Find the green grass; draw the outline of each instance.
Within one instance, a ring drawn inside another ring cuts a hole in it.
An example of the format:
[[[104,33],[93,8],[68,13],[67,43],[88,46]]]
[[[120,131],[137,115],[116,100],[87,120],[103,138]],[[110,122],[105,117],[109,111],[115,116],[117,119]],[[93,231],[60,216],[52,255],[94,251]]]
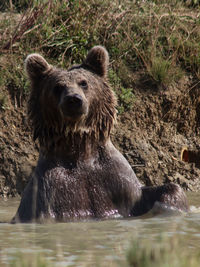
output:
[[[195,251],[195,252],[188,248],[184,246],[183,240],[178,236],[174,236],[170,238],[165,238],[159,237],[159,239],[155,242],[148,241],[144,243],[138,239],[132,242],[132,244],[129,248],[127,254],[127,260],[128,266],[133,267],[185,267],[189,266],[191,267],[195,267],[199,266],[200,256],[200,252]]]
[[[170,85],[174,82],[178,81],[183,75],[183,71],[181,69],[174,65],[172,61],[170,60],[166,60],[161,57],[154,57],[152,60],[151,64],[148,69],[148,73],[153,81],[159,86],[166,87]]]
[[[43,256],[40,253],[25,255],[19,252],[13,256],[13,259],[8,266],[13,267],[48,267],[46,266],[50,267],[55,266]]]
[[[121,114],[125,111],[126,111],[130,110],[133,106],[134,102],[134,96],[132,88],[125,88],[122,83],[122,82],[116,73],[111,69],[110,70],[108,76],[111,85],[118,97],[118,110],[119,114]]]
[[[26,77],[25,77],[23,69],[24,69],[23,62],[20,57],[8,55],[1,67],[0,71],[1,83],[0,83],[2,87],[7,88],[7,91],[11,98],[12,102],[15,107],[19,107],[21,106],[23,101],[28,93],[28,85]],[[2,102],[0,97],[0,99],[0,104],[1,106],[1,102],[5,107],[5,100],[3,104]],[[8,98],[6,97],[2,99],[6,100]]]
[[[91,47],[97,44],[103,45],[109,50],[112,71],[117,78],[118,85],[114,84],[115,89],[119,99],[119,112],[123,113],[134,105],[133,96],[134,73],[141,73],[159,87],[167,88],[187,73],[191,73],[193,79],[200,79],[200,34],[199,1],[161,1],[136,1],[126,0],[122,1],[114,0],[85,0],[81,1],[75,0],[66,1],[62,0],[57,1],[53,0],[48,1],[34,0],[30,1],[24,0],[13,0],[0,3],[0,8],[5,14],[0,13],[1,18],[0,23],[0,68],[4,70],[0,74],[3,78],[4,85],[11,95],[19,105],[26,99],[27,91],[26,80],[23,70],[23,62],[27,54],[34,52],[42,53],[51,63],[67,69],[72,64],[81,62]],[[113,85],[113,76],[110,81]]]

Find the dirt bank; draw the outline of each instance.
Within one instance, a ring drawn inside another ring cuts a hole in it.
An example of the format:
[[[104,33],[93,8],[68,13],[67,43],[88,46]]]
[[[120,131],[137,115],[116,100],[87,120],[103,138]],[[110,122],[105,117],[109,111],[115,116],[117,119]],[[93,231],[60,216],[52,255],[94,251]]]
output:
[[[116,131],[115,138],[117,144],[132,166],[140,180],[147,185],[152,185],[164,183],[172,181],[180,184],[183,188],[194,191],[199,190],[200,186],[199,178],[200,172],[199,168],[193,164],[186,164],[180,160],[180,154],[183,147],[186,146],[192,149],[198,149],[200,142],[199,138],[200,108],[200,104],[199,89],[200,83],[190,80],[190,77],[185,76],[180,82],[167,89],[158,89],[151,84],[141,80],[141,78],[136,80],[134,85],[135,101],[133,109],[129,112],[120,117],[118,126]]]
[[[141,182],[147,185],[156,185],[172,181],[178,183],[184,188],[188,190],[196,191],[200,189],[200,184],[199,180],[200,172],[199,168],[193,164],[186,164],[180,160],[180,154],[182,147],[187,146],[193,149],[198,147],[200,143],[199,133],[200,115],[200,103],[199,90],[200,82],[191,80],[187,75],[178,83],[167,89],[159,89],[145,80],[141,75],[136,75],[132,85],[135,96],[133,107],[130,111],[124,113],[118,117],[118,123],[113,134],[112,138],[115,144],[125,156],[132,166]],[[37,146],[33,144],[29,127],[26,120],[26,102],[21,106],[17,106],[14,102],[11,96],[7,96],[7,105],[5,109],[1,109],[0,116],[0,195],[5,196],[14,196],[22,192],[36,163],[38,155]]]

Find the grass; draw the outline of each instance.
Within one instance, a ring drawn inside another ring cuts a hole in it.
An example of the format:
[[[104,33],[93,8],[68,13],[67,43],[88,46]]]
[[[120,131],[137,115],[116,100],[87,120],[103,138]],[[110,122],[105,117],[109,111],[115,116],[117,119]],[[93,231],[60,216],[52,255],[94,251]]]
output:
[[[155,57],[153,58],[152,59],[151,65],[152,66],[148,67],[148,73],[152,79],[157,85],[162,87],[166,87],[173,83],[177,81],[183,76],[183,72],[181,69],[174,65],[172,61],[168,59],[169,60],[164,59],[161,57]]]
[[[128,266],[133,267],[186,267],[188,266],[195,267],[199,266],[200,254],[198,251],[192,253],[192,251],[186,247],[184,247],[182,240],[178,236],[174,236],[170,238],[165,238],[159,237],[158,242],[153,242],[147,241],[142,243],[139,239],[133,242],[129,248],[127,254],[127,260]]]
[[[17,56],[8,55],[6,59],[4,59],[4,61],[2,65],[0,70],[1,84],[2,87],[6,88],[8,93],[11,97],[12,102],[15,107],[20,107],[28,92],[28,83],[23,71],[24,67],[23,66],[23,61]],[[1,105],[1,101],[0,99],[0,103]],[[3,99],[6,100],[6,98]],[[5,100],[4,103],[5,105]]]
[[[108,49],[111,61],[110,65],[115,77],[111,74],[111,82],[114,86],[119,99],[119,113],[130,109],[134,103],[133,98],[133,73],[142,73],[156,84],[158,88],[163,87],[167,88],[172,84],[178,81],[185,73],[190,72],[195,80],[200,78],[200,19],[198,15],[198,9],[199,1],[164,1],[142,1],[94,0],[84,1],[72,0],[66,1],[62,0],[56,1],[52,0],[48,1],[34,0],[30,1],[24,0],[3,1],[0,5],[1,16],[0,25],[0,66],[2,70],[0,74],[3,78],[3,84],[8,90],[13,99],[16,106],[20,106],[26,98],[27,92],[26,80],[23,70],[23,62],[27,54],[34,52],[38,52],[42,54],[52,63],[62,67],[67,68],[72,64],[81,62],[90,48],[97,44],[102,44]],[[116,76],[118,85],[116,87]]]
[[[83,266],[110,266],[145,267],[185,267],[189,266],[191,267],[195,267],[199,266],[200,253],[197,249],[194,251],[186,246],[184,246],[184,240],[180,236],[176,235],[169,237],[164,237],[160,235],[157,239],[153,241],[149,240],[142,240],[138,237],[130,243],[129,247],[123,251],[118,252],[120,255],[113,254],[113,260],[107,261],[106,265],[104,262],[99,261],[99,255],[82,255],[75,264]],[[13,254],[6,266],[15,267],[22,266],[38,267],[55,266],[54,261],[46,258],[44,254],[38,253],[34,253],[24,254],[21,252],[16,252],[16,254]],[[59,266],[59,261],[61,260],[63,265],[65,260],[58,258],[56,261],[56,266]]]
[[[27,255],[25,255],[21,253],[17,252],[16,255],[13,256],[13,259],[8,266],[13,267],[47,267],[51,267],[54,265],[49,261],[43,256],[39,253]]]
[[[111,69],[110,70],[108,76],[109,76],[109,80],[111,84],[112,87],[118,96],[118,110],[119,114],[121,114],[126,111],[130,110],[133,106],[134,102],[134,95],[132,89],[133,88],[125,88],[122,83],[120,79],[116,73]]]

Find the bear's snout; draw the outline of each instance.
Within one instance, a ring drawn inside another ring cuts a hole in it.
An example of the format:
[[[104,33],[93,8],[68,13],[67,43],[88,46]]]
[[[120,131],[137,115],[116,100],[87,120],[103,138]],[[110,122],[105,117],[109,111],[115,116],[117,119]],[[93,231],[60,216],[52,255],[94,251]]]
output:
[[[81,95],[77,94],[70,94],[72,95],[68,95],[64,96],[60,104],[61,111],[62,113],[65,117],[69,117],[72,119],[76,119],[81,116],[85,114],[87,114],[87,106],[86,102]]]
[[[66,96],[64,102],[65,100],[65,104],[69,107],[67,108],[72,108],[73,110],[73,108],[77,109],[81,108],[83,104],[83,100],[82,96],[78,95],[79,94],[76,94],[72,95]]]

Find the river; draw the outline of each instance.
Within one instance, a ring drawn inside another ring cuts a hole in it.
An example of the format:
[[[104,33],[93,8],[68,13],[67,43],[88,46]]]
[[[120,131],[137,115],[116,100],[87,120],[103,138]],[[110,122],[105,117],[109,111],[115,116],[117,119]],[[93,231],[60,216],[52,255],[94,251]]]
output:
[[[200,249],[200,193],[188,193],[191,212],[188,214],[172,216],[146,216],[135,219],[115,219],[111,220],[68,223],[42,224],[21,224],[13,225],[8,223],[15,213],[20,201],[18,198],[4,200],[0,200],[0,266],[22,266],[15,263],[21,260],[26,263],[31,259],[32,263],[23,266],[43,266],[37,265],[38,257],[52,264],[47,266],[124,266],[126,259],[126,252],[132,240],[136,239],[142,242],[150,242],[152,246],[156,245],[158,238],[163,235],[169,238],[176,236],[180,237],[182,241],[182,245],[193,253]]]

